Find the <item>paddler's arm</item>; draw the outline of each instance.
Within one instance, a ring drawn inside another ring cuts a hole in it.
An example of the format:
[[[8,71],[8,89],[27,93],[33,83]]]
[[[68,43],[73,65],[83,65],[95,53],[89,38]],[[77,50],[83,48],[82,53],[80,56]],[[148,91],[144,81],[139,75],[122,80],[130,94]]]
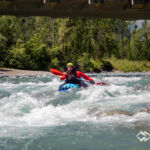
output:
[[[93,79],[83,73],[79,71],[77,71],[77,77],[80,78],[81,77],[85,79],[86,80],[90,81],[91,84],[94,84],[95,83]]]

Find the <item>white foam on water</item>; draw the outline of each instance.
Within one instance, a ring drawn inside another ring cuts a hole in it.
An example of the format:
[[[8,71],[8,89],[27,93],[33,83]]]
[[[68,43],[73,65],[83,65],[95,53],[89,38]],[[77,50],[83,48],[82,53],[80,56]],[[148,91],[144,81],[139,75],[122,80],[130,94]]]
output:
[[[142,78],[140,77],[130,77],[132,78],[128,77],[104,77],[103,80],[106,81],[111,84],[115,84],[120,85],[121,84],[125,84],[129,82],[133,82],[138,81]]]
[[[110,123],[119,124],[130,123],[132,124],[137,121],[143,120],[147,120],[149,116],[145,112],[142,117],[141,114],[142,113],[131,116],[116,114],[113,116],[103,116],[97,117],[88,115],[89,108],[98,108],[103,111],[108,110],[129,108],[131,106],[138,104],[146,103],[150,102],[150,95],[148,91],[139,92],[134,89],[134,87],[127,87],[126,82],[139,81],[142,77],[104,77],[103,79],[111,84],[107,86],[91,86],[88,88],[79,90],[74,93],[76,95],[71,102],[63,105],[59,105],[55,106],[47,102],[55,101],[56,98],[61,100],[66,94],[66,98],[74,94],[61,93],[57,92],[58,86],[62,83],[56,78],[54,78],[50,81],[44,82],[40,81],[36,83],[32,82],[22,82],[18,84],[14,84],[10,82],[5,83],[0,83],[0,88],[3,90],[8,90],[12,92],[10,96],[1,98],[0,107],[0,118],[1,116],[0,125],[1,127],[6,126],[26,127],[27,126],[35,127],[40,126],[53,126],[64,125],[71,122],[99,122],[102,124],[106,124]],[[44,93],[41,97],[36,95],[39,93]],[[123,85],[118,85],[119,82]],[[26,85],[26,88],[21,88]],[[46,93],[52,93],[49,95]],[[18,93],[18,88],[20,90]],[[74,92],[73,90],[70,92]]]

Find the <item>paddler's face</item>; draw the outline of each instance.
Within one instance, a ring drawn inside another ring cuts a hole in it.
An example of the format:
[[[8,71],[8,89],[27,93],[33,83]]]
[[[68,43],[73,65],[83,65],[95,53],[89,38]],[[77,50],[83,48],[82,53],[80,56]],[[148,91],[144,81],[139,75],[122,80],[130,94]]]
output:
[[[72,66],[68,66],[67,69],[68,73],[71,73],[73,69],[73,67]]]

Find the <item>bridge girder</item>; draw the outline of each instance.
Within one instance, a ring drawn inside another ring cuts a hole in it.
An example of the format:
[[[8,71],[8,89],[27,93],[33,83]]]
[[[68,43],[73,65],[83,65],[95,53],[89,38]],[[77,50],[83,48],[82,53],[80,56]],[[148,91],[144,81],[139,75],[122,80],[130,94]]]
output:
[[[75,16],[84,17],[89,17],[110,18],[118,18],[128,20],[146,19],[150,19],[150,0],[0,0],[0,15],[6,15],[27,16],[40,16],[61,17],[77,17]]]

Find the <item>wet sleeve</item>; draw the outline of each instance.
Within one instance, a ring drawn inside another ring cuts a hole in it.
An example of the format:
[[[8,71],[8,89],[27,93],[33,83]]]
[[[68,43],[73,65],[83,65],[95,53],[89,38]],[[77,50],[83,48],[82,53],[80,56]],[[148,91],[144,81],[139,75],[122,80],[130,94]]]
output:
[[[77,77],[80,78],[81,77],[85,79],[85,80],[92,81],[93,79],[83,73],[79,71],[77,71]]]

